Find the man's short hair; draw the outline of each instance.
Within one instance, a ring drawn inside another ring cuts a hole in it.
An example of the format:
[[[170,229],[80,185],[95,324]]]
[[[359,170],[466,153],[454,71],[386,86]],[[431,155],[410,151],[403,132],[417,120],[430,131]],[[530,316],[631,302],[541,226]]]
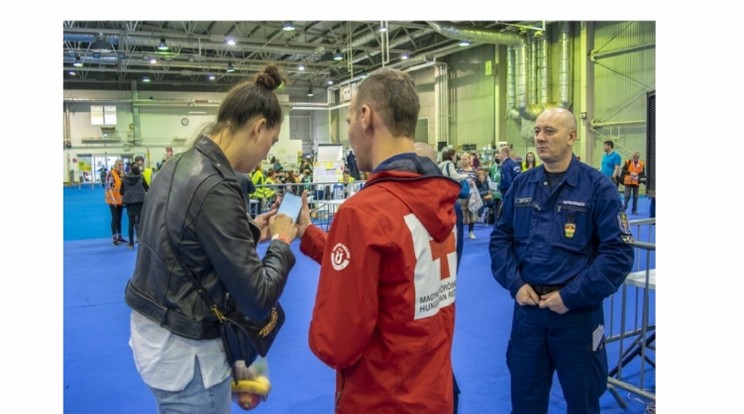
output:
[[[378,112],[381,116],[385,125],[393,135],[400,135],[414,138],[420,107],[419,97],[416,92],[414,82],[408,73],[395,69],[384,67],[371,72],[357,87],[354,111],[366,104]]]
[[[138,162],[140,161],[144,162],[144,158],[145,157],[137,155],[139,156],[135,156],[134,160]]]
[[[614,149],[614,142],[610,140],[607,140],[603,142],[605,144],[609,146]]]

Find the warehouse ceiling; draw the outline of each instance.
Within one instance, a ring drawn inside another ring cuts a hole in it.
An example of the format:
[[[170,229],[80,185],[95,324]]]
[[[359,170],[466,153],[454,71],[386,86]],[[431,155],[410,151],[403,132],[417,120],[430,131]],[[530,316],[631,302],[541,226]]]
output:
[[[150,90],[224,92],[236,83],[254,75],[268,64],[277,65],[287,77],[286,93],[292,96],[305,96],[310,91],[317,94],[385,65],[402,69],[451,54],[463,48],[486,43],[508,43],[526,33],[544,31],[545,22],[507,22],[485,21],[469,22],[377,21],[64,21],[63,64],[64,89],[79,89],[145,91]],[[470,40],[471,46],[459,46],[462,40]]]

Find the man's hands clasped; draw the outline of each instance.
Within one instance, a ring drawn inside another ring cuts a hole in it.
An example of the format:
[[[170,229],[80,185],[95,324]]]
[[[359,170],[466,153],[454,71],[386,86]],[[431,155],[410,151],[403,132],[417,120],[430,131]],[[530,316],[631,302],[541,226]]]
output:
[[[520,306],[538,306],[541,308],[547,308],[556,313],[563,314],[569,310],[564,304],[558,290],[541,296],[539,296],[529,284],[524,284],[519,290],[516,295],[515,299]]]

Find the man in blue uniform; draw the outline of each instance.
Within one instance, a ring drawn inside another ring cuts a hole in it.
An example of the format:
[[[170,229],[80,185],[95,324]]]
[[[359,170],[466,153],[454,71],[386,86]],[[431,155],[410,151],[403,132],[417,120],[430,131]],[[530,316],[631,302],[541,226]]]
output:
[[[599,398],[607,388],[607,358],[604,346],[604,320],[602,302],[622,285],[633,264],[632,237],[619,195],[613,183],[599,171],[579,161],[571,152],[577,136],[576,120],[571,112],[562,108],[549,108],[536,120],[534,143],[544,167],[530,169],[517,176],[503,199],[501,213],[491,235],[490,248],[492,275],[515,299],[512,328],[507,351],[507,363],[511,377],[512,414],[547,414],[553,372],[557,371],[569,413],[599,413]]]
[[[521,173],[521,167],[511,157],[511,152],[509,146],[502,146],[499,150],[500,166],[501,178],[498,185],[498,188],[502,196],[505,194],[510,187],[515,177]]]

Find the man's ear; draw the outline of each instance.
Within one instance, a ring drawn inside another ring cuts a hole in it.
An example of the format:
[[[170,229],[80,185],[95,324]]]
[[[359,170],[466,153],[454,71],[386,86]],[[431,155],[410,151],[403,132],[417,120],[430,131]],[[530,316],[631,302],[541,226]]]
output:
[[[577,136],[577,132],[576,130],[572,130],[569,134],[568,141],[568,145],[571,146],[575,143]]]
[[[372,109],[367,105],[362,105],[360,108],[360,112],[363,129],[365,130],[372,125],[372,120],[373,116]]]

